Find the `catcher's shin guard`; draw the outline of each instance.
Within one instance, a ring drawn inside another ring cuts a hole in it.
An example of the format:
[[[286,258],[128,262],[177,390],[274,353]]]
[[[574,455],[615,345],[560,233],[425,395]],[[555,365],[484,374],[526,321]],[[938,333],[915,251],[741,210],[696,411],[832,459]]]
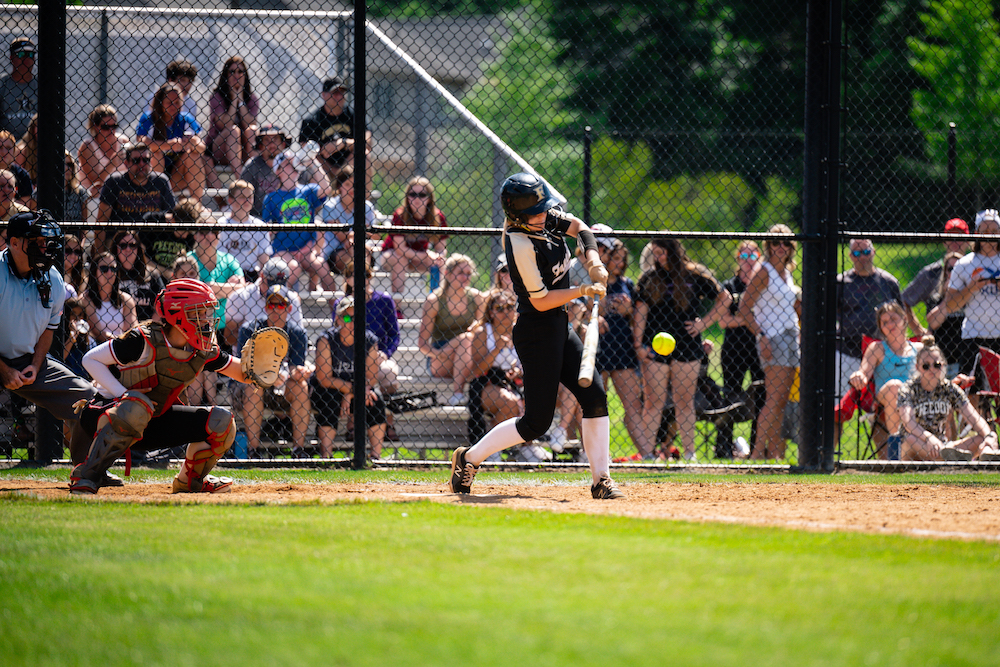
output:
[[[70,492],[76,494],[97,493],[104,474],[114,461],[134,443],[141,438],[153,414],[153,405],[141,392],[129,391],[124,395],[101,416],[98,425],[98,432],[93,441],[85,461],[74,468],[70,480]]]
[[[188,480],[182,482],[180,473],[173,481],[172,493],[204,492],[213,493],[228,492],[233,481],[226,477],[220,478],[206,474],[213,469],[217,462],[234,443],[236,431],[235,419],[228,410],[218,407],[212,407],[206,425],[206,441],[201,443],[192,443],[189,447],[182,470]]]

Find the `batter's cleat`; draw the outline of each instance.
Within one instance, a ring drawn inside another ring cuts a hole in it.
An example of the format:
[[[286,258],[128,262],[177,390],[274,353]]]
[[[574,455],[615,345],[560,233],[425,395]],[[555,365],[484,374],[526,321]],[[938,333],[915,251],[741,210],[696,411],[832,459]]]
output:
[[[478,466],[466,461],[466,454],[469,449],[468,447],[460,447],[454,450],[451,460],[451,469],[450,486],[453,493],[460,493],[467,494],[471,493],[471,485],[478,471]]]
[[[207,475],[203,478],[193,477],[186,483],[180,481],[178,477],[173,479],[172,493],[225,493],[230,492],[233,483],[233,479],[228,477],[217,477],[213,475]]]
[[[625,498],[625,494],[618,488],[609,475],[605,474],[591,487],[592,497],[595,499],[618,499]]]

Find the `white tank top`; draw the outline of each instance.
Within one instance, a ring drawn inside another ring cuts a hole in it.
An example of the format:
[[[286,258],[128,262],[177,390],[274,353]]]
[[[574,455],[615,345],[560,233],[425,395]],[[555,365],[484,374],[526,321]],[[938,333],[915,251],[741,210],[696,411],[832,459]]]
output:
[[[775,336],[789,330],[798,328],[798,319],[794,307],[796,296],[794,285],[790,270],[786,269],[783,275],[778,274],[777,270],[767,261],[762,264],[768,272],[769,279],[767,288],[760,296],[754,306],[755,319],[762,332],[767,336]]]
[[[125,332],[125,324],[124,315],[121,309],[114,306],[110,301],[103,303],[95,312],[95,316],[102,330],[112,337],[116,337]]]
[[[520,367],[520,362],[515,350],[509,347],[501,350],[496,357],[492,365],[506,371],[516,367]],[[493,328],[490,323],[486,323],[485,327],[487,334],[487,347],[490,352],[496,347],[496,343]]]

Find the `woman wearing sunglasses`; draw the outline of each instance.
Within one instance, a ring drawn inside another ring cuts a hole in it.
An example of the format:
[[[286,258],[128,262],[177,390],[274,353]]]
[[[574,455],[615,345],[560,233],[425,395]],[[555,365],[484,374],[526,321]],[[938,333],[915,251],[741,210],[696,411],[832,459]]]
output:
[[[726,399],[731,404],[739,400],[754,401],[754,406],[747,406],[754,417],[751,429],[751,442],[756,439],[757,425],[756,418],[763,406],[764,395],[762,391],[744,392],[744,378],[749,371],[751,383],[764,383],[764,372],[760,362],[756,338],[744,319],[738,316],[739,300],[745,291],[755,270],[760,266],[760,248],[754,241],[742,241],[735,254],[737,269],[735,276],[722,283],[734,300],[728,311],[720,317],[719,324],[725,331],[720,356]],[[733,420],[725,419],[717,424],[715,453],[717,458],[729,459],[736,455],[744,458],[749,455],[749,447],[745,440],[733,441]]]
[[[119,289],[118,265],[114,256],[107,252],[101,252],[91,259],[87,287],[83,301],[90,329],[96,343],[101,343],[119,336],[137,326],[138,322],[133,298]]]
[[[441,267],[445,261],[447,234],[403,234],[389,233],[382,244],[383,262],[391,277],[393,295],[402,293],[405,288],[405,275],[407,271],[427,272],[433,266]],[[446,227],[445,215],[436,206],[433,186],[427,178],[419,176],[411,179],[407,184],[402,205],[394,211],[392,222],[393,227],[419,226],[434,227]]]
[[[95,197],[99,195],[104,182],[110,175],[125,170],[125,160],[124,147],[127,139],[119,131],[116,108],[108,104],[102,104],[95,107],[89,115],[87,127],[90,137],[84,140],[79,147],[78,152],[80,167],[80,181],[82,186],[88,190],[90,196]]]
[[[86,283],[84,252],[80,239],[72,234],[64,234],[64,257],[63,276],[67,291],[67,299],[81,295],[84,291]]]
[[[112,246],[118,264],[119,284],[120,290],[132,296],[135,301],[137,318],[140,322],[151,319],[154,314],[154,299],[166,285],[161,274],[156,268],[148,264],[143,247],[136,232],[129,230],[120,230],[114,236]]]
[[[924,336],[922,349],[916,354],[915,373],[899,390],[898,403],[902,426],[901,459],[906,460],[937,460],[968,461],[978,457],[980,461],[1000,461],[996,432],[974,408],[963,390],[947,379],[947,361],[939,347],[935,344],[933,336]],[[952,412],[959,412],[976,433],[957,441],[946,441],[946,423]]]
[[[792,276],[795,265],[796,242],[792,240],[770,239],[764,243],[764,260],[753,272],[746,290],[740,301],[738,315],[756,336],[765,383],[765,401],[758,417],[758,427],[751,456],[755,459],[781,459],[785,457],[786,443],[781,433],[785,407],[800,359],[799,325],[800,297]],[[791,228],[779,223],[768,230],[772,234],[792,234]]]

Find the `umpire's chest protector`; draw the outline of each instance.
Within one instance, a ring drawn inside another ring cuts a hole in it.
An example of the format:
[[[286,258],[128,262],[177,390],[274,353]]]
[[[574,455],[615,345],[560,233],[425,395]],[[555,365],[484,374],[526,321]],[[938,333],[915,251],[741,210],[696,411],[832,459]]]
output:
[[[158,416],[177,401],[179,395],[197,376],[208,360],[208,353],[197,351],[188,353],[169,347],[164,337],[161,323],[152,322],[138,328],[146,342],[146,347],[138,362],[119,369],[121,375],[120,380],[127,389],[150,389],[146,395],[152,402],[155,408],[154,416]],[[177,354],[185,354],[185,358],[176,358]]]

